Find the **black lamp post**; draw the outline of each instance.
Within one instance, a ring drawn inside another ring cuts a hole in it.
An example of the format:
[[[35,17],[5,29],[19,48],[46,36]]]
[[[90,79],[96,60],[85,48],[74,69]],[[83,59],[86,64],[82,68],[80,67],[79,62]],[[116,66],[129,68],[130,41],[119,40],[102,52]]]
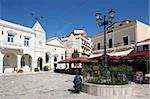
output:
[[[115,11],[114,11],[111,9],[108,13],[108,18],[105,14],[103,17],[104,18],[102,21],[101,17],[101,13],[97,12],[96,11],[95,17],[96,15],[96,20],[98,24],[99,27],[104,26],[104,67],[105,73],[104,78],[107,79],[108,77],[108,73],[107,62],[107,58],[106,45],[106,28],[107,28],[111,25],[114,18]]]

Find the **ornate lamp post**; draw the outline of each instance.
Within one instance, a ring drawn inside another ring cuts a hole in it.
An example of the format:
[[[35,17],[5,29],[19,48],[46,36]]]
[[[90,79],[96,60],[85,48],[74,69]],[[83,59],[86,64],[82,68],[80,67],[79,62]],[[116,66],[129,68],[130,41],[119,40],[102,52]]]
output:
[[[111,24],[112,26],[112,22],[114,18],[115,11],[114,11],[111,9],[108,13],[108,17],[105,15],[103,15],[103,21],[101,18],[101,13],[97,12],[96,11],[95,17],[96,15],[96,20],[98,24],[99,27],[104,26],[104,67],[105,73],[104,78],[107,79],[108,77],[108,73],[107,62],[107,58],[106,45],[106,28],[108,28]]]

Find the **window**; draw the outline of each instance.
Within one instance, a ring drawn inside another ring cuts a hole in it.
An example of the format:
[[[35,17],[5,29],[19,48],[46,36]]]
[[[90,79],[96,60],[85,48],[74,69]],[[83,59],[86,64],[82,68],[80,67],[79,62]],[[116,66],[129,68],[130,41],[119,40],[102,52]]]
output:
[[[112,39],[109,39],[109,48],[112,48]]]
[[[9,43],[13,43],[14,41],[14,35],[10,34],[8,34],[8,41]]]
[[[61,60],[63,60],[63,56],[61,56]]]
[[[67,51],[65,51],[65,58],[67,58]]]
[[[58,61],[57,60],[57,57],[55,55],[54,57],[54,62]]]
[[[97,46],[97,50],[100,50],[100,43],[98,43]]]
[[[128,36],[124,37],[123,38],[123,43],[124,45],[128,45]]]
[[[25,66],[25,58],[26,57],[22,56],[21,61],[21,66]]]
[[[143,50],[148,50],[149,48],[149,46],[147,45],[143,45]]]
[[[24,38],[24,46],[29,46],[29,38]]]
[[[2,30],[2,34],[3,36],[3,32]]]

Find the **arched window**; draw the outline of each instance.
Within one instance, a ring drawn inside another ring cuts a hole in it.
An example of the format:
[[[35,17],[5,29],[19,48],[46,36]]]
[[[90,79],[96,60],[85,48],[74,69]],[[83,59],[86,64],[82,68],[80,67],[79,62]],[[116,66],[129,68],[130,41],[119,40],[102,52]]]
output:
[[[54,61],[57,61],[57,57],[55,55],[54,57]]]
[[[63,60],[63,56],[61,56],[61,60]]]

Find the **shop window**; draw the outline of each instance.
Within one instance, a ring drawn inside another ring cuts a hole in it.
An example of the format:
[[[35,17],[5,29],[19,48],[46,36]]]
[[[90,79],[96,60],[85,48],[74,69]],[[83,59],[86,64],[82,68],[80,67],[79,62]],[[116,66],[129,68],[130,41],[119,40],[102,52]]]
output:
[[[149,46],[147,45],[143,45],[143,50],[148,50],[149,48]]]

